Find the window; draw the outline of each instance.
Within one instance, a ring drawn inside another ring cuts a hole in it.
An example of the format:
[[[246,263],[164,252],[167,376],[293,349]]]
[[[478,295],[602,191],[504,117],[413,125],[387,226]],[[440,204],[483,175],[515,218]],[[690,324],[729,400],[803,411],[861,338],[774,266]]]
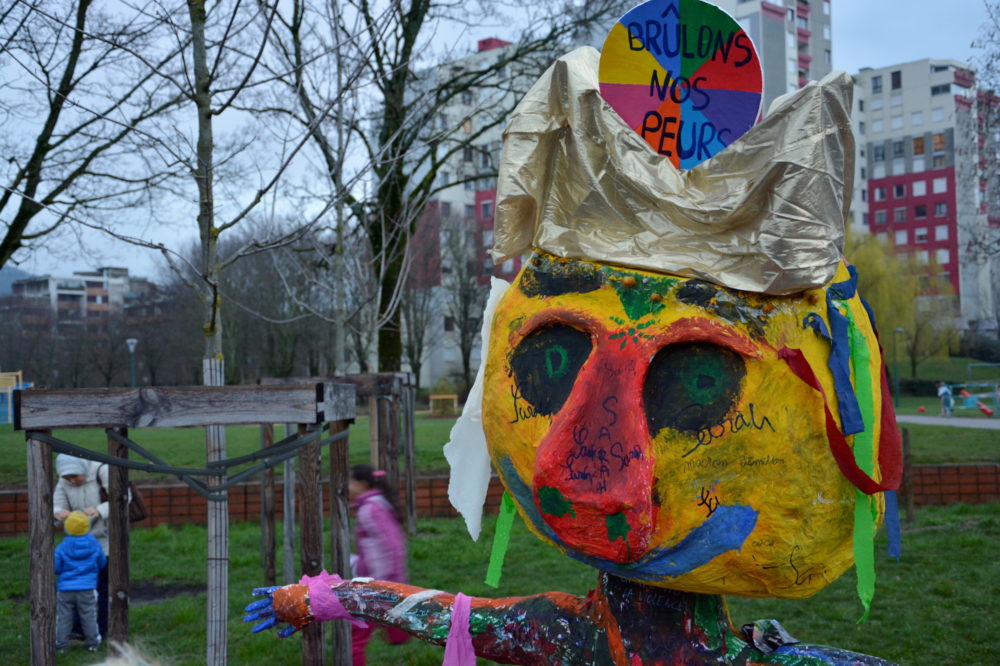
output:
[[[859,134],[865,134],[865,122],[860,120],[859,125]]]
[[[888,236],[887,232],[882,232],[875,234],[876,239],[882,244],[885,245],[888,243]]]
[[[874,216],[875,224],[880,225],[886,224],[887,220],[887,211],[883,209],[875,211]]]
[[[862,188],[861,193],[861,198],[862,202],[867,202],[867,189]]]
[[[871,177],[875,179],[884,178],[886,175],[886,170],[884,162],[880,162],[874,165]]]
[[[465,146],[463,149],[463,162],[474,162],[474,152],[472,146]]]
[[[475,206],[471,204],[465,204],[465,220],[475,220]]]
[[[913,112],[911,115],[911,126],[921,126],[923,123],[923,112]]]
[[[947,177],[939,177],[933,179],[932,188],[933,193],[938,194],[947,192]]]
[[[500,270],[504,273],[509,273],[513,271],[514,265],[514,259],[509,259],[504,261]]]
[[[799,29],[805,30],[809,29],[808,21],[806,17],[799,15],[801,16],[797,16],[796,24]]]
[[[908,241],[908,232],[905,230],[897,230],[895,233],[895,245],[906,245]]]
[[[442,130],[447,129],[447,117],[442,112],[437,115],[438,124],[438,128]]]
[[[948,71],[948,65],[932,65],[931,69],[932,73],[938,73]]]
[[[879,202],[886,200],[886,187],[876,187],[874,190],[874,201]]]
[[[484,248],[488,248],[492,247],[494,240],[494,230],[484,230],[482,234],[482,240]]]
[[[890,73],[891,82],[891,90],[899,90],[901,87],[901,70],[894,71]]]
[[[449,316],[444,316],[443,331],[449,332],[454,330],[454,318]]]
[[[892,116],[890,126],[894,130],[901,129],[903,126],[903,116]]]
[[[472,104],[473,100],[473,94],[471,90],[464,90],[461,94],[461,103],[467,105]]]
[[[925,250],[921,250],[916,253],[916,256],[919,263],[923,264],[927,264],[929,260],[929,253]]]
[[[905,184],[896,184],[894,187],[894,198],[898,199],[906,197],[906,188]]]
[[[824,64],[829,65],[833,64],[832,63],[831,49],[825,49],[824,52]]]
[[[921,172],[925,170],[925,161],[922,156],[918,156],[913,158],[912,163],[912,172],[917,173]]]
[[[442,218],[450,218],[451,214],[451,202],[441,202],[441,214]]]
[[[903,140],[894,140],[892,143],[892,147],[893,157],[895,158],[904,157],[904,144]]]
[[[883,145],[873,145],[872,155],[873,161],[878,162],[884,161],[885,157],[885,151]]]
[[[944,155],[934,155],[932,161],[932,169],[940,169],[946,167],[946,159]]]
[[[876,119],[872,121],[872,133],[881,133],[884,128],[883,119]]]
[[[936,252],[936,257],[937,263],[942,265],[950,263],[950,253],[948,249],[938,249]]]
[[[905,159],[901,158],[895,158],[893,161],[892,171],[894,175],[899,175],[905,173]]]
[[[829,0],[824,0],[822,3],[822,8],[823,14],[829,16],[830,14],[830,4]]]
[[[926,195],[927,189],[927,183],[923,180],[915,181],[912,185],[912,196],[922,196]]]
[[[948,240],[949,236],[949,227],[946,225],[940,225],[935,228],[935,240],[940,241]]]
[[[915,137],[913,140],[913,155],[923,155],[925,151],[925,141],[924,137]]]
[[[951,85],[949,84],[943,84],[939,85],[931,86],[931,95],[934,96],[950,93]]]
[[[894,222],[906,222],[906,217],[907,209],[904,207],[898,207],[894,209]]]
[[[871,110],[875,111],[883,109],[884,105],[884,101],[882,97],[878,97],[871,100]]]
[[[872,93],[877,94],[882,92],[882,75],[877,75],[872,77],[871,82],[871,89]]]
[[[935,217],[943,217],[947,216],[948,212],[948,206],[947,202],[936,202],[935,205]]]
[[[492,208],[493,202],[489,201],[482,201],[480,205],[482,217],[484,219],[492,219]]]
[[[860,170],[860,177],[863,181],[867,178],[866,171],[867,171],[865,167],[861,167]]]
[[[928,239],[928,232],[927,228],[917,228],[915,231],[914,238],[916,243],[926,243]]]
[[[864,101],[863,99],[859,99],[858,102],[858,110],[862,112],[865,110],[865,106]]]
[[[914,215],[915,219],[925,219],[927,215],[927,208],[925,204],[918,204],[914,206]]]
[[[890,101],[890,105],[893,107],[898,107],[902,106],[903,102],[902,98],[902,94],[898,92],[891,94]]]
[[[450,182],[450,173],[447,171],[440,171],[439,174],[439,180],[441,185],[448,185]]]
[[[946,139],[944,133],[934,133],[932,139],[934,152],[942,152],[946,150]]]
[[[831,40],[831,27],[828,25],[824,25],[823,28],[823,36],[825,40]]]
[[[787,19],[790,23],[795,21],[795,12],[793,8],[788,8],[787,11]]]
[[[474,180],[465,180],[463,185],[464,190],[469,191],[475,191],[476,188]]]
[[[932,108],[931,121],[934,122],[940,122],[944,121],[945,117],[944,108]]]
[[[489,168],[491,164],[491,156],[487,147],[481,147],[481,158],[480,163],[482,168]]]

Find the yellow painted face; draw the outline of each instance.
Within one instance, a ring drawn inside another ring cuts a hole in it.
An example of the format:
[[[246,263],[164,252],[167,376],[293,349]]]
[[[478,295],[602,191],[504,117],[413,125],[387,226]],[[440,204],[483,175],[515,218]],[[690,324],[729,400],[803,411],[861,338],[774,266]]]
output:
[[[730,291],[701,281],[537,254],[530,260],[498,305],[493,321],[484,382],[483,419],[490,455],[531,530],[575,558],[616,575],[656,585],[695,592],[788,597],[807,597],[838,577],[851,565],[855,488],[845,479],[831,454],[826,425],[827,408],[837,413],[835,382],[827,365],[831,342],[816,330],[829,330],[825,288],[788,298]],[[876,415],[881,411],[879,348],[863,306],[856,296],[834,305],[854,323],[870,360],[856,390],[870,392]],[[798,377],[781,354],[785,349],[799,349],[824,390],[820,392]],[[865,423],[878,443],[879,422]],[[850,278],[843,267],[834,283]]]

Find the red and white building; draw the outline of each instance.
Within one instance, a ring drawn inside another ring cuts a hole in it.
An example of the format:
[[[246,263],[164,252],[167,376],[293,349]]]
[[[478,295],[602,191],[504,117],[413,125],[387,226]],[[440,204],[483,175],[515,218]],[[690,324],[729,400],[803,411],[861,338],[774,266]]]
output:
[[[918,261],[939,266],[939,277],[948,281],[957,296],[956,326],[961,330],[972,329],[995,335],[997,290],[993,279],[991,261],[975,248],[975,239],[987,238],[991,233],[985,189],[980,170],[980,138],[976,120],[978,108],[973,70],[965,64],[954,60],[925,59],[876,69],[867,67],[856,75],[855,126],[857,145],[858,170],[852,209],[853,224],[891,243],[897,252],[914,254]]]

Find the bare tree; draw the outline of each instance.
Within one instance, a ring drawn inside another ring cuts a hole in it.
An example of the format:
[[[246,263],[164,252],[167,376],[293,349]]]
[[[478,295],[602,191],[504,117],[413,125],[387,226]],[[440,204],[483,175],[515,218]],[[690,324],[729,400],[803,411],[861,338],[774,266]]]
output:
[[[145,130],[154,120],[186,101],[179,90],[171,90],[159,73],[177,61],[186,42],[176,42],[163,49],[164,23],[150,8],[112,14],[93,6],[92,0],[61,2],[53,0],[19,0],[0,10],[0,122],[7,130],[0,135],[0,148],[5,158],[0,166],[0,219],[4,234],[0,242],[0,267],[77,216],[104,219],[111,212],[147,201],[150,186],[163,179],[162,169],[137,168],[136,147],[151,141]]]
[[[433,287],[418,284],[412,279],[408,279],[408,284],[400,305],[401,320],[403,327],[403,347],[404,357],[415,377],[415,388],[419,391],[423,365],[431,348],[428,343],[440,336],[440,310],[437,295]]]
[[[326,14],[324,7],[298,0],[273,36],[287,63],[271,67],[291,72],[284,80],[300,104],[292,114],[302,126],[308,125],[332,191],[345,201],[353,226],[362,230],[370,249],[377,286],[378,369],[398,371],[403,355],[401,316],[399,311],[409,260],[406,248],[429,201],[449,187],[495,175],[495,165],[447,182],[438,176],[447,162],[494,131],[540,72],[587,28],[616,19],[622,3],[611,0],[584,3],[540,2],[457,4],[436,0],[412,0],[381,4],[358,0],[335,3],[337,10]],[[468,25],[531,26],[512,37],[512,44],[485,57],[471,58],[451,47],[441,48],[443,32]],[[327,106],[326,78],[312,74],[316,69],[352,73],[360,90],[358,107],[325,123],[314,123],[315,109]],[[372,169],[370,190],[359,196],[344,185],[344,155],[351,153],[351,146],[359,147],[364,163]],[[454,104],[470,91],[477,91],[479,104],[464,107]],[[458,116],[447,117],[443,108],[465,108]]]
[[[474,375],[471,356],[481,331],[484,307],[490,287],[484,278],[475,228],[468,221],[457,217],[445,219],[442,233],[447,272],[443,276],[445,291],[445,308],[451,318],[462,364],[461,373],[463,383],[462,394],[466,396],[471,387]]]

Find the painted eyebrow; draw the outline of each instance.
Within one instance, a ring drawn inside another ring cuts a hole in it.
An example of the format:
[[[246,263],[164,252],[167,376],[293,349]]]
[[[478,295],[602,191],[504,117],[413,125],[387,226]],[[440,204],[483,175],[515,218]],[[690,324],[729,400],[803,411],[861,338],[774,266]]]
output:
[[[520,289],[524,295],[534,298],[541,298],[569,294],[593,292],[606,284],[606,276],[599,267],[579,261],[558,261],[546,256],[534,255],[525,267],[520,280]]]

